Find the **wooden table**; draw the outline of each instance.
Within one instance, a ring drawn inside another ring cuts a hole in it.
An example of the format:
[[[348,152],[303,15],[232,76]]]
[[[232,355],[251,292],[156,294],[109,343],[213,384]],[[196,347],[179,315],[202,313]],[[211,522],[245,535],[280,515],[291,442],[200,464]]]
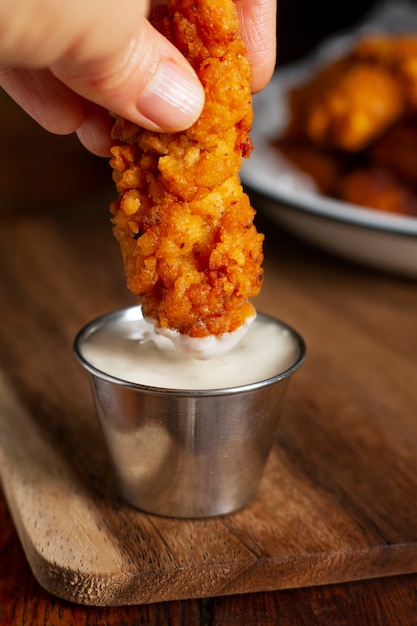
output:
[[[0,373],[2,377],[0,436],[3,446],[3,488],[8,500],[0,499],[0,624],[45,624],[266,625],[406,625],[417,624],[417,478],[417,429],[415,422],[417,399],[416,339],[417,286],[414,281],[355,266],[312,248],[279,229],[259,213],[257,226],[266,233],[266,284],[256,306],[296,326],[308,344],[308,359],[292,381],[274,453],[258,500],[249,510],[218,525],[229,530],[238,544],[252,538],[251,554],[256,554],[246,574],[211,581],[200,589],[219,589],[219,593],[198,595],[198,587],[182,600],[179,585],[171,584],[179,599],[118,606],[86,606],[61,599],[43,589],[33,574],[33,556],[22,521],[33,520],[23,506],[33,501],[15,498],[22,466],[33,493],[43,493],[35,458],[37,450],[46,450],[46,460],[63,459],[63,468],[43,467],[43,478],[66,479],[65,461],[71,459],[80,494],[85,477],[103,509],[112,509],[115,496],[96,427],[92,423],[88,383],[70,351],[74,333],[92,317],[133,302],[125,287],[119,252],[109,226],[108,203],[113,194],[108,164],[85,153],[73,138],[49,137],[2,96],[1,103],[2,167],[0,177],[0,247],[2,258],[0,273]],[[281,500],[280,525],[271,529],[267,513],[270,495]],[[48,528],[53,542],[53,521],[39,517],[37,523]],[[244,535],[240,521],[250,518],[253,534]],[[282,546],[287,557],[278,564],[275,551]],[[86,444],[94,439],[90,457],[86,458]],[[219,565],[222,559],[220,534],[217,545]],[[127,512],[119,504],[120,517],[125,523]],[[84,441],[75,441],[81,423]],[[209,538],[210,521],[200,536]],[[40,441],[26,437],[31,428]],[[4,440],[13,435],[5,453]],[[18,459],[12,470],[6,462]],[[48,543],[48,534],[38,540]]]

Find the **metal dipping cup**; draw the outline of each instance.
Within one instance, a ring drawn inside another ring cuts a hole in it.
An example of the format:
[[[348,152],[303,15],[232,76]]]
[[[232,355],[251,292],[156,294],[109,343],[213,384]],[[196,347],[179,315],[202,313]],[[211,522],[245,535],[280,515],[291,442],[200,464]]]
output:
[[[128,503],[145,512],[162,516],[180,518],[202,518],[229,513],[245,506],[255,497],[273,443],[278,421],[290,378],[303,363],[306,351],[305,343],[299,334],[289,326],[262,313],[258,313],[259,319],[263,317],[287,329],[296,347],[294,361],[290,367],[268,379],[253,383],[223,389],[181,390],[146,386],[125,381],[100,371],[83,357],[83,345],[89,337],[110,320],[122,319],[141,307],[132,307],[105,315],[89,323],[78,333],[74,343],[75,354],[82,366],[89,372],[94,402],[119,487],[120,494]]]

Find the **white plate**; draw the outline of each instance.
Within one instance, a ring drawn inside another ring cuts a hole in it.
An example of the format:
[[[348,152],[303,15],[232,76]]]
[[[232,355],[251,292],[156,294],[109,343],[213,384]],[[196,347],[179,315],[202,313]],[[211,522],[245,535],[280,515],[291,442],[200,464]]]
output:
[[[317,67],[345,51],[352,43],[352,33],[328,41],[314,57],[278,71],[266,89],[254,97],[255,116],[252,137],[255,148],[250,159],[243,163],[241,173],[242,183],[265,196],[261,209],[266,211],[273,219],[307,240],[331,252],[371,266],[417,278],[417,218],[402,216],[365,208],[332,199],[318,193],[312,180],[287,163],[271,144],[271,140],[281,134],[287,121],[286,94],[291,87],[304,81]],[[353,37],[373,28],[378,24],[391,24],[389,30],[402,31],[401,23],[417,30],[417,11],[407,3],[397,3],[386,7],[354,32]]]

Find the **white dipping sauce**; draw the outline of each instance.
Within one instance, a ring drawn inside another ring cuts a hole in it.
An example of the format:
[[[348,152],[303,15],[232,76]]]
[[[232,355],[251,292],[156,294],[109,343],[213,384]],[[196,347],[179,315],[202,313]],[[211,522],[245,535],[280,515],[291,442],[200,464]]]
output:
[[[243,338],[227,353],[209,360],[195,360],[177,351],[170,340],[156,333],[153,326],[145,321],[141,316],[140,309],[133,308],[123,317],[108,318],[105,324],[97,327],[86,339],[81,348],[82,357],[98,370],[119,379],[148,386],[185,390],[196,389],[220,389],[244,385],[268,379],[284,371],[294,365],[299,355],[299,348],[294,337],[286,327],[270,319],[259,316],[252,323]]]
[[[178,351],[188,357],[200,360],[209,360],[220,356],[230,351],[241,339],[247,332],[250,326],[256,317],[256,315],[252,315],[243,325],[233,332],[224,333],[218,336],[212,335],[204,337],[191,337],[171,329],[155,327],[156,333],[169,339],[174,345]],[[148,323],[154,323],[150,319]]]

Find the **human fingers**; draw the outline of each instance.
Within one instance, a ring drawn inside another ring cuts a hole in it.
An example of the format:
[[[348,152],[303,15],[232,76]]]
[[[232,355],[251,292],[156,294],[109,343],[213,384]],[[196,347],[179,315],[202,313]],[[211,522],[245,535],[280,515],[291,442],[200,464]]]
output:
[[[264,88],[269,81],[275,68],[276,56],[276,13],[277,11],[276,0],[235,0],[236,6],[240,21],[242,38],[244,39],[247,48],[247,52],[253,67],[252,92],[257,92]]]
[[[107,111],[95,104],[87,101],[63,84],[47,70],[24,70],[20,69],[6,70],[0,68],[0,83],[8,94],[34,119],[44,128],[50,132],[61,135],[69,134],[76,132],[82,144],[90,151],[99,156],[110,157],[111,131],[112,121]]]
[[[106,110],[90,102],[86,102],[86,114],[82,123],[76,131],[77,136],[83,146],[95,155],[109,158],[111,156],[110,149],[112,145],[111,132],[114,120],[108,114]]]
[[[134,122],[151,130],[173,132],[185,129],[195,122],[201,112],[204,102],[204,90],[194,71],[180,52],[145,20],[138,28],[126,46],[111,56],[107,55],[101,59],[79,65],[71,60],[64,59],[50,68],[56,77],[83,97]]]
[[[51,74],[50,70],[31,70],[19,68],[0,68],[0,84],[3,88],[15,101],[24,110],[43,127],[49,131],[58,134],[69,134],[76,131],[83,122],[86,114],[83,98],[74,92]]]
[[[4,63],[34,70],[49,67],[54,76],[77,94],[138,124],[154,130],[173,131],[181,130],[191,125],[200,114],[204,103],[204,91],[196,75],[181,53],[152,27],[146,19],[147,3],[142,0],[120,0],[116,3],[112,0],[74,0],[70,3],[59,4],[60,10],[56,10],[56,0],[43,0],[45,11],[43,20],[28,19],[29,11],[23,12],[27,17],[13,22],[10,28],[2,10],[13,0],[4,0],[0,9],[0,32],[5,29],[5,35],[0,42],[0,57]],[[34,0],[15,0],[18,6],[23,3],[25,8],[40,5]],[[14,5],[8,9],[15,15],[19,7]],[[45,22],[50,30],[45,33]]]

